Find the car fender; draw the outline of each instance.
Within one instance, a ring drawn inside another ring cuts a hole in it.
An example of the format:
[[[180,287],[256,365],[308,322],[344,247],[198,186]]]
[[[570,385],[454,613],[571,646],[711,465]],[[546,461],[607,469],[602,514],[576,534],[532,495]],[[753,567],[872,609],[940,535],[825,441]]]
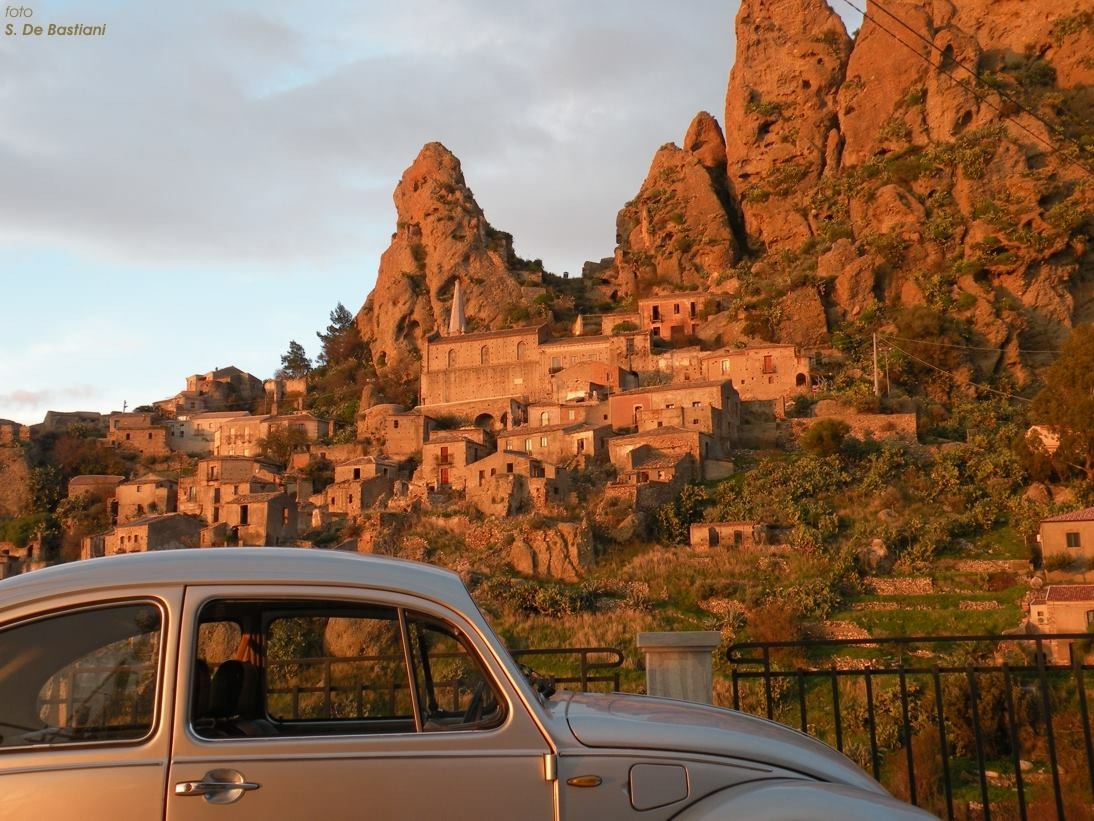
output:
[[[723,790],[706,797],[674,817],[678,821],[725,821],[729,819],[748,819],[752,821],[802,821],[818,819],[838,819],[842,821],[876,821],[883,818],[887,821],[919,821],[935,817],[922,810],[884,794],[867,792],[851,786],[801,780],[773,779],[748,783]]]

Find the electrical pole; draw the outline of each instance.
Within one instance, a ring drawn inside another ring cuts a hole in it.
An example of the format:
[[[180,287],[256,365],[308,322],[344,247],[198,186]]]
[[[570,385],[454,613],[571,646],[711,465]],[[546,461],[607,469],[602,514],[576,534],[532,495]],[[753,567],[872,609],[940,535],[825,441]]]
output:
[[[877,348],[877,335],[875,331],[873,334],[873,390],[875,397],[880,395],[879,386],[878,355]]]

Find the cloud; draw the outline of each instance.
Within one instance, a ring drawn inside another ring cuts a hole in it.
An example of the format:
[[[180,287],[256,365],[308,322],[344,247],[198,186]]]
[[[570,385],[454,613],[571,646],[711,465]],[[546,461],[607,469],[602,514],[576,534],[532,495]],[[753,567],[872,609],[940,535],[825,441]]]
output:
[[[52,403],[89,399],[99,395],[99,390],[90,385],[75,385],[68,388],[40,390],[17,389],[6,393],[0,393],[0,408],[4,406],[23,409],[35,409],[48,407]]]
[[[613,250],[615,212],[637,189],[657,145],[680,137],[698,108],[719,110],[733,50],[731,7],[722,0],[697,0],[683,9],[650,0],[611,4],[434,0],[415,4],[332,3],[306,12],[297,3],[188,3],[154,8],[134,1],[107,12],[108,37],[76,42],[0,40],[0,66],[19,81],[0,84],[0,164],[6,171],[0,198],[0,241],[45,243],[108,259],[143,262],[242,263],[269,267],[354,261],[371,270],[394,219],[389,194],[422,143],[438,138],[462,158],[468,179],[496,224],[515,233],[523,252],[573,266]]]

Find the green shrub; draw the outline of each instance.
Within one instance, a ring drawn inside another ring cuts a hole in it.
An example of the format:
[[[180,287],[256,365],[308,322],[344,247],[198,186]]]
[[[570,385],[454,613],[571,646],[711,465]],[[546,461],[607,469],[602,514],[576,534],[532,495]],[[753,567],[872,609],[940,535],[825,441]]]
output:
[[[801,446],[806,452],[816,456],[831,456],[839,453],[844,441],[850,433],[850,427],[847,422],[840,419],[822,419],[811,426],[802,436],[800,442]]]

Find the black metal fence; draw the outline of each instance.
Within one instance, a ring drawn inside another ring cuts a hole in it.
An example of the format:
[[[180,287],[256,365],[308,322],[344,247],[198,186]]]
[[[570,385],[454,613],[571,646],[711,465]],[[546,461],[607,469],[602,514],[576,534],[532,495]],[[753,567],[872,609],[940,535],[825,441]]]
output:
[[[994,636],[973,635],[751,643],[734,644],[728,651],[734,708],[780,721],[829,743],[858,762],[898,796],[946,818],[1094,818],[1094,753],[1087,694],[1089,665],[1081,660],[1092,638],[1088,633]]]

